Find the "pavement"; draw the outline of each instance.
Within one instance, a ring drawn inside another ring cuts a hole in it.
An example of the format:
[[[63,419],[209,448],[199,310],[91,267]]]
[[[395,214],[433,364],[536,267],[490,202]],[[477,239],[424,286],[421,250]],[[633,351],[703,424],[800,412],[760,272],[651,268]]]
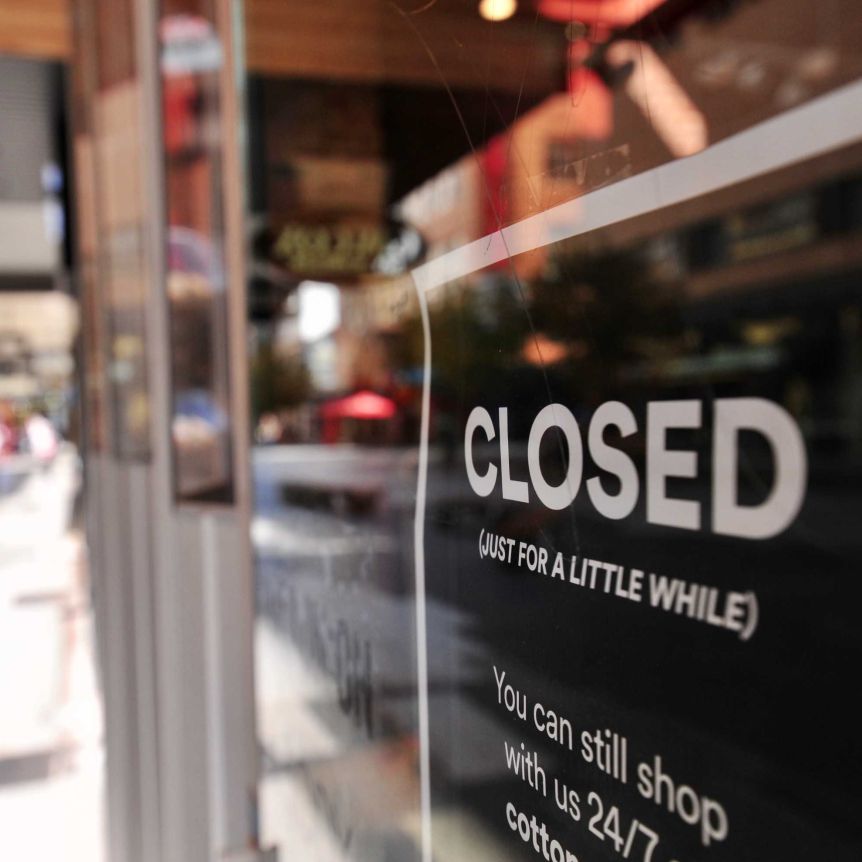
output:
[[[93,638],[85,546],[82,534],[73,526],[73,507],[79,484],[79,459],[74,449],[66,445],[49,466],[24,456],[0,461],[0,860],[99,862],[104,859],[102,715],[93,654]]]

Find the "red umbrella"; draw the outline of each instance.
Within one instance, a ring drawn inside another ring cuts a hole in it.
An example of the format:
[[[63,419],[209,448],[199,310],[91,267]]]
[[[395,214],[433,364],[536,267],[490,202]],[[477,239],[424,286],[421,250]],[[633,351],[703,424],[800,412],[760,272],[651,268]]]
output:
[[[368,390],[363,390],[348,396],[328,402],[321,406],[321,414],[325,419],[341,418],[364,419],[388,419],[394,416],[397,409],[396,405],[391,399]]]

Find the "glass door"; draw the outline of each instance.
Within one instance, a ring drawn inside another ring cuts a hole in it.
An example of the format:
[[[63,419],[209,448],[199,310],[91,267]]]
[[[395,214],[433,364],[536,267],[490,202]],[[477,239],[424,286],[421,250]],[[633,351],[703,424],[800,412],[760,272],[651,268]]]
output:
[[[285,4],[246,0],[252,382],[258,734],[265,765],[260,794],[262,834],[286,855],[318,860],[543,860],[578,862],[859,858],[857,709],[851,683],[859,657],[856,523],[862,510],[862,301],[858,242],[862,225],[862,17],[851,0],[730,2],[587,0]]]

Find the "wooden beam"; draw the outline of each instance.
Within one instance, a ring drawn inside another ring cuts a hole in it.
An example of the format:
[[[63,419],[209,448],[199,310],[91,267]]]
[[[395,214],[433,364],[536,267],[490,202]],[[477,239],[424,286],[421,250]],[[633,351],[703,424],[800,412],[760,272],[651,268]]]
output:
[[[0,9],[0,53],[17,56],[51,60],[68,60],[71,55],[71,0],[3,0]]]
[[[566,46],[559,28],[525,15],[496,25],[481,20],[474,3],[463,0],[442,1],[421,15],[401,15],[388,0],[245,0],[248,69],[267,76],[309,78],[336,81],[441,86],[444,80],[452,88],[481,88],[544,93],[558,89]],[[2,0],[0,11],[0,53],[52,60],[71,59],[72,0]]]
[[[441,86],[444,80],[450,87],[542,92],[560,89],[566,49],[562,28],[526,14],[496,25],[480,19],[475,3],[464,0],[445,0],[419,15],[400,14],[393,3],[381,0],[246,0],[247,63],[250,71],[269,76],[300,77],[368,83],[387,83]]]

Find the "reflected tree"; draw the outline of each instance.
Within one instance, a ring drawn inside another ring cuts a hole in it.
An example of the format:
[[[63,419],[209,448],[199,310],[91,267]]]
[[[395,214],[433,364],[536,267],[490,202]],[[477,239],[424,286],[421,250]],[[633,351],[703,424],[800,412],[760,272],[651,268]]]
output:
[[[682,324],[678,309],[678,285],[654,277],[644,255],[636,251],[570,252],[552,258],[541,276],[529,285],[531,315],[536,332],[565,347],[565,357],[559,368],[568,397],[592,405],[639,377],[638,369],[660,365],[661,360],[678,355],[682,348]]]
[[[262,414],[300,405],[308,398],[310,391],[308,372],[300,356],[286,357],[277,352],[270,342],[262,344],[252,359],[250,371],[250,395],[253,419],[256,423]]]

